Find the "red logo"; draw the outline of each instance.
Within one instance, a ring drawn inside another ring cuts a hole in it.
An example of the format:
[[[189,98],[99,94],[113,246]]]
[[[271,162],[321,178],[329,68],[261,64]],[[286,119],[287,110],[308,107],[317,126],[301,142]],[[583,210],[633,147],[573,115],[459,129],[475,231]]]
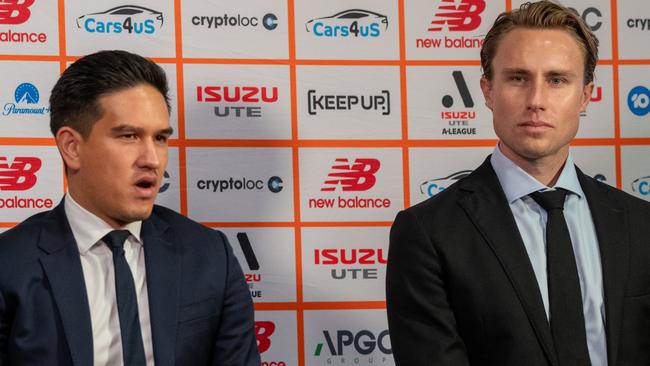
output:
[[[8,164],[6,157],[0,157],[0,191],[22,191],[30,189],[36,184],[37,178],[35,173],[40,170],[42,163],[40,159],[33,157],[16,157],[11,164]]]
[[[29,7],[33,4],[35,0],[0,0],[0,24],[9,24],[14,25],[21,24],[27,21],[31,14]]]
[[[387,264],[387,257],[382,248],[374,249],[376,248],[344,249],[346,248],[338,249],[329,248],[327,249],[314,249],[314,263],[318,265],[335,265],[339,264],[354,265],[358,264],[363,265]]]
[[[367,191],[375,185],[376,181],[375,173],[380,169],[380,161],[376,159],[368,158],[355,159],[354,164],[350,165],[347,158],[337,158],[328,175],[328,179],[323,183],[327,186],[321,188],[321,191],[334,191],[340,183],[343,191]]]
[[[276,328],[275,324],[270,321],[256,321],[255,324],[256,341],[257,339],[258,349],[260,354],[266,352],[270,348],[271,344],[270,337],[274,332]]]
[[[456,5],[457,0],[441,0],[441,3],[438,7],[435,17],[428,30],[433,32],[443,30],[443,26],[447,25],[449,31],[472,31],[479,27],[481,23],[481,14],[486,8],[485,0],[461,0],[459,5]]]
[[[261,102],[270,103],[278,102],[278,87],[273,87],[241,86],[197,86],[197,102],[226,102],[257,103]]]

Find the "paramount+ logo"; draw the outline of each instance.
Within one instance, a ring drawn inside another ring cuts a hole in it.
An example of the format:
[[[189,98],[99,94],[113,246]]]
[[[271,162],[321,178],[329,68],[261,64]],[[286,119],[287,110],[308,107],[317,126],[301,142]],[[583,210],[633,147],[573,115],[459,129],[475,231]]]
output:
[[[392,363],[393,359],[388,329],[375,333],[369,330],[366,329],[355,332],[350,330],[323,331],[324,343],[318,343],[314,352],[314,356],[319,357],[326,357],[327,364],[347,365],[348,364],[383,364]]]
[[[458,32],[463,33],[474,31],[482,24],[482,14],[486,7],[486,0],[444,0],[440,0],[434,12],[434,16],[428,27],[428,32],[435,34],[442,32],[446,32],[449,34],[442,37],[438,37],[422,38],[416,39],[416,48],[423,48],[446,49],[467,49],[465,48],[477,49],[481,47],[483,43],[483,39],[477,36],[455,36],[451,34]]]
[[[36,173],[42,168],[42,160],[36,157],[14,157],[11,161],[6,157],[0,156],[0,191],[15,192],[26,191],[34,187],[37,182],[37,178]],[[12,197],[0,197],[0,208],[35,208],[39,209],[46,208],[52,208],[53,202],[51,198],[33,197],[19,197],[15,195]]]
[[[332,166],[330,171],[320,190],[322,192],[335,192],[338,188],[343,192],[365,192],[373,188],[377,180],[375,174],[380,170],[381,164],[379,160],[374,158],[357,158],[351,164],[348,158],[337,158]],[[322,209],[327,208],[350,209],[387,208],[391,207],[391,202],[389,198],[371,197],[355,195],[352,197],[344,197],[340,195],[336,197],[316,197],[308,199],[309,208]]]
[[[263,191],[267,189],[273,193],[278,193],[282,191],[283,187],[283,180],[277,176],[271,176],[268,180],[256,179],[252,179],[244,177],[238,178],[230,177],[226,179],[200,180],[197,181],[197,188],[200,190],[206,190],[215,193],[221,193],[229,191]]]
[[[320,249],[318,248],[314,250],[314,264],[319,267],[328,268],[332,279],[337,280],[343,280],[347,279],[358,280],[375,280],[379,279],[378,272],[380,266],[385,267],[387,263],[387,253],[385,253],[383,248],[354,248],[350,249],[342,248],[328,248]]]
[[[36,0],[2,0],[0,3],[0,25],[7,25],[14,26],[26,23],[30,18],[32,14],[30,9]],[[47,42],[47,34],[40,32],[18,32],[9,28],[8,30],[0,32],[0,43],[43,43]]]
[[[276,324],[271,321],[255,321],[255,332],[257,344],[259,352],[263,359],[260,366],[285,366],[287,365],[286,361],[271,361],[264,359],[264,355],[270,348],[272,344],[271,338],[275,332],[276,328]]]
[[[200,103],[205,103],[216,104],[213,109],[215,117],[226,118],[258,118],[263,116],[263,106],[278,102],[278,87],[258,86],[237,86],[212,85],[208,86],[196,86],[196,100]]]

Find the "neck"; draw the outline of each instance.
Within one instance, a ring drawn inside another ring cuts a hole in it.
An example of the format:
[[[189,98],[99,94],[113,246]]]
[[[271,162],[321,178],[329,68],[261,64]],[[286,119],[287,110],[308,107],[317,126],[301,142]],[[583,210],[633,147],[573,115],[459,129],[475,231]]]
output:
[[[553,155],[540,158],[529,158],[516,154],[502,144],[500,142],[499,147],[501,152],[514,163],[537,180],[548,187],[553,187],[556,183],[560,175],[568,156],[568,147],[561,150]]]

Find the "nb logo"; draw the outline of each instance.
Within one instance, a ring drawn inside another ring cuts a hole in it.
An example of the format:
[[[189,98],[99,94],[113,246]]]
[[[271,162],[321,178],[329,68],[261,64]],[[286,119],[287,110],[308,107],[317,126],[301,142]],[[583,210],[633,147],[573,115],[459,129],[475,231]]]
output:
[[[0,191],[22,191],[30,189],[36,184],[37,180],[35,173],[40,170],[42,163],[40,159],[33,157],[16,157],[11,164],[8,163],[6,157],[0,157]]]
[[[486,4],[484,0],[461,0],[459,5],[456,6],[457,0],[441,0],[441,4],[439,5],[433,21],[428,29],[430,31],[442,31],[445,24],[449,31],[471,31],[477,29],[481,23],[481,13],[485,10]]]
[[[323,183],[327,186],[321,188],[321,191],[334,191],[340,183],[343,191],[365,191],[373,187],[376,182],[376,178],[374,174],[380,169],[380,160],[368,158],[355,159],[354,163],[350,165],[347,158],[337,158],[331,169],[332,170],[328,175],[328,179]]]
[[[35,0],[0,0],[0,24],[9,24],[14,25],[21,24],[27,21],[31,14],[29,7],[33,4]]]
[[[275,323],[268,321],[255,321],[255,331],[258,348],[260,354],[266,352],[270,348],[271,344],[270,336],[274,333],[276,328]]]

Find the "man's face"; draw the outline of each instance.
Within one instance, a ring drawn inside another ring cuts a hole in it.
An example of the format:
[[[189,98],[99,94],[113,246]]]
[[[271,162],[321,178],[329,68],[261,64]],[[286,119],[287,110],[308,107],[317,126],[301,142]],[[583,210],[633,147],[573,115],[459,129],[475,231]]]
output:
[[[100,97],[99,102],[104,115],[94,124],[88,137],[78,141],[78,165],[70,173],[70,192],[78,203],[114,227],[122,226],[130,222],[146,219],[150,215],[168,159],[168,138],[171,133],[169,122],[169,116],[164,98],[153,86],[142,84],[134,87]]]
[[[577,42],[567,31],[552,29],[544,30],[519,28],[511,31],[502,38],[492,62],[493,73],[492,80],[482,79],[481,86],[488,106],[493,112],[493,122],[495,131],[500,140],[500,147],[504,154],[516,163],[524,161],[544,161],[563,162],[567,155],[570,141],[575,137],[579,123],[579,115],[587,106],[593,87],[593,83],[584,86],[584,57]]]

